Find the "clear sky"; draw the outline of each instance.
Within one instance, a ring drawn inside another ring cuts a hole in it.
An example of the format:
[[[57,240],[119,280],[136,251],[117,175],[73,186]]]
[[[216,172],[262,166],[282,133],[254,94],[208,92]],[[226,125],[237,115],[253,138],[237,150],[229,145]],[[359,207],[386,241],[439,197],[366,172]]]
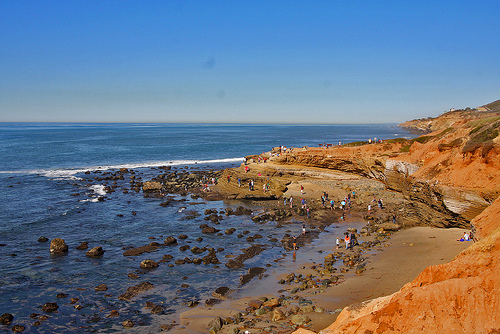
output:
[[[397,122],[438,115],[451,108],[478,107],[500,98],[500,1],[402,1],[347,0],[343,1],[209,1],[116,1],[68,0],[52,1],[0,0],[0,121],[115,122],[232,122],[255,123],[374,123]]]

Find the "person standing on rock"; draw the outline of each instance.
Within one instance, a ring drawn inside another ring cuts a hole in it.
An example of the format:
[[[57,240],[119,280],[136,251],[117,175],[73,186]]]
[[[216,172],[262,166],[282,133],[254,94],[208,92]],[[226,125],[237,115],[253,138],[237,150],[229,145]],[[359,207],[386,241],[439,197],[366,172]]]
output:
[[[370,216],[371,212],[371,204],[369,204],[368,207],[368,213]]]
[[[345,240],[346,249],[349,249],[350,245],[350,239],[348,233],[345,234],[344,242]]]
[[[293,250],[297,250],[297,238],[295,237],[293,237]]]
[[[240,188],[241,186],[241,178],[238,178],[238,184]]]
[[[333,199],[331,200],[330,201],[330,206],[332,212],[334,209],[334,203],[335,203]]]
[[[293,198],[291,195],[289,200],[290,204],[290,208],[293,208]]]

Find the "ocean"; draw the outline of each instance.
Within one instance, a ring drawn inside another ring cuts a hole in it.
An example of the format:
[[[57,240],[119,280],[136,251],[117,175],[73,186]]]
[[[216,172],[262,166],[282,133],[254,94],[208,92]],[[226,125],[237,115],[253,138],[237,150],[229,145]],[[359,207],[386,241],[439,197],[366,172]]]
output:
[[[50,123],[0,123],[0,313],[14,314],[13,324],[26,326],[26,332],[55,333],[121,332],[123,319],[133,319],[139,326],[134,332],[157,332],[159,324],[186,307],[186,302],[207,300],[216,288],[223,286],[238,288],[240,276],[250,267],[263,266],[288,255],[280,244],[267,241],[273,236],[280,239],[283,233],[277,230],[274,222],[255,224],[248,215],[226,217],[218,228],[222,230],[233,227],[237,230],[266,236],[267,250],[250,260],[240,269],[230,269],[225,266],[228,254],[238,255],[241,249],[250,246],[246,239],[231,235],[202,235],[200,225],[206,223],[204,211],[210,209],[222,210],[248,204],[234,201],[206,201],[176,194],[169,206],[161,206],[163,199],[143,197],[142,192],[128,191],[129,179],[118,181],[114,192],[106,194],[103,185],[94,178],[96,170],[102,175],[124,168],[137,172],[145,181],[159,174],[158,167],[167,166],[178,171],[207,171],[239,166],[247,155],[262,153],[276,146],[297,147],[365,141],[369,138],[389,139],[413,136],[394,124],[355,125],[178,124],[82,124]],[[221,265],[187,264],[171,266],[164,264],[153,270],[140,270],[139,263],[145,259],[161,260],[164,254],[171,254],[174,260],[194,256],[191,252],[178,249],[182,245],[216,248]],[[182,234],[188,236],[179,245],[134,257],[122,256],[125,249],[146,245],[154,241],[161,243],[168,236],[177,237]],[[156,287],[128,302],[116,298],[130,287],[145,281],[152,283]],[[69,252],[61,257],[49,254],[49,242],[38,242],[42,235],[48,239],[61,238],[68,244]],[[75,248],[86,240],[90,248],[100,245],[106,252],[101,258],[91,258]],[[43,313],[40,305],[55,301],[59,306],[57,313],[48,314],[49,318],[33,325]],[[143,307],[147,300],[163,306],[164,315],[154,315]],[[300,224],[286,226],[290,233],[300,233]],[[120,313],[119,319],[106,317],[112,309]],[[108,291],[96,292],[95,286],[106,283]],[[10,332],[10,326],[0,325],[0,332]],[[278,263],[268,271],[280,269]],[[98,200],[98,196],[107,196],[105,201]],[[133,272],[140,278],[129,278]],[[253,206],[254,213],[262,209]],[[314,256],[304,251],[305,256]]]

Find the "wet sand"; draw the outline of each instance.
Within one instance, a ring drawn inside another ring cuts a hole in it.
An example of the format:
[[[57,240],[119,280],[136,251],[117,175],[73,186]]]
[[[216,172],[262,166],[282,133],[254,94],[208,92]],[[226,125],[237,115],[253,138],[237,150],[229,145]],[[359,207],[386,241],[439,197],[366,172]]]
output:
[[[367,269],[363,274],[357,275],[352,270],[344,274],[345,279],[339,284],[330,287],[323,293],[315,293],[315,289],[298,292],[296,296],[312,300],[314,306],[324,308],[326,312],[320,313],[313,312],[307,315],[312,319],[310,330],[317,332],[329,326],[335,319],[342,308],[375,298],[391,294],[397,291],[405,284],[417,277],[420,272],[428,266],[449,262],[460,252],[472,243],[455,241],[462,235],[464,230],[455,228],[449,229],[440,229],[428,227],[416,227],[397,232],[382,246],[375,248],[375,254],[369,257]],[[263,296],[277,298],[283,293],[278,290],[278,281],[284,274],[278,272],[264,279],[254,281],[250,287],[244,289],[220,304],[212,307],[197,307],[181,314],[181,323],[176,332],[185,333],[206,333],[208,323],[215,317],[233,317],[240,312],[244,312],[249,302]],[[305,274],[318,274],[312,268],[318,263],[302,262],[293,262],[294,269],[290,272]],[[269,317],[261,316],[261,322],[256,323],[255,327],[247,329],[252,333],[269,326]],[[234,327],[242,329],[246,326],[224,326],[224,329]],[[288,330],[284,329],[281,333],[291,333],[293,329]],[[260,285],[260,291],[267,293],[258,293]],[[275,288],[274,292],[268,290]]]
[[[344,307],[352,306],[365,301],[394,293],[418,276],[427,266],[448,262],[473,242],[457,242],[465,230],[456,228],[446,229],[427,227],[415,227],[401,230],[392,234],[380,244],[368,249],[361,249],[357,247],[353,250],[335,249],[335,237],[342,237],[342,233],[349,227],[355,227],[359,230],[368,223],[365,209],[375,196],[383,198],[388,207],[383,210],[376,208],[376,202],[372,214],[377,217],[390,215],[397,207],[402,198],[400,193],[388,191],[378,182],[347,174],[308,168],[306,174],[310,175],[293,176],[284,196],[288,198],[293,195],[295,204],[300,206],[300,199],[305,198],[314,208],[313,215],[329,216],[330,209],[321,209],[319,200],[325,189],[336,202],[336,213],[332,217],[332,226],[320,234],[319,238],[313,242],[311,250],[305,253],[300,249],[293,256],[293,251],[281,260],[279,265],[268,269],[265,277],[255,278],[248,284],[229,295],[228,299],[210,307],[201,305],[180,314],[180,324],[172,330],[179,333],[207,333],[210,321],[217,317],[224,319],[242,313],[244,321],[236,324],[224,325],[222,332],[227,332],[232,329],[239,329],[241,333],[248,329],[250,333],[267,332],[271,327],[273,333],[292,333],[298,326],[292,326],[288,318],[279,322],[272,322],[269,314],[256,316],[251,312],[246,312],[249,303],[262,297],[275,298],[285,295],[289,297],[288,305],[281,308],[287,311],[300,300],[310,300],[316,309],[324,309],[324,312],[310,312],[306,314],[311,320],[305,328],[317,332],[329,326]],[[277,282],[290,273],[309,275],[319,281],[322,277],[320,273],[324,258],[328,253],[345,252],[349,254],[359,254],[366,259],[364,272],[356,274],[356,268],[347,268],[340,263],[335,264],[340,281],[324,289],[308,289],[291,293],[294,285],[281,285]],[[353,204],[353,208],[344,221],[339,220],[339,200],[352,190],[349,184],[362,188],[366,191],[358,192]],[[266,173],[263,167],[270,168],[271,164],[252,164],[251,171]],[[359,238],[359,242],[376,240],[376,233],[369,236]],[[244,324],[250,319],[254,323],[249,326]],[[301,184],[305,190],[301,194]],[[288,171],[293,167],[287,166]]]

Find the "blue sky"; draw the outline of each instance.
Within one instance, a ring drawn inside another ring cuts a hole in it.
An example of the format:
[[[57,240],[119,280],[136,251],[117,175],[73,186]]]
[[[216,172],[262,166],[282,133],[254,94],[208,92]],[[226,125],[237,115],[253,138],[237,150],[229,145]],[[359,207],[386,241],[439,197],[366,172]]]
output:
[[[500,1],[202,1],[19,1],[0,1],[0,121],[113,122],[232,122],[255,123],[374,123],[397,122],[437,115],[451,108],[475,107],[500,99]]]

